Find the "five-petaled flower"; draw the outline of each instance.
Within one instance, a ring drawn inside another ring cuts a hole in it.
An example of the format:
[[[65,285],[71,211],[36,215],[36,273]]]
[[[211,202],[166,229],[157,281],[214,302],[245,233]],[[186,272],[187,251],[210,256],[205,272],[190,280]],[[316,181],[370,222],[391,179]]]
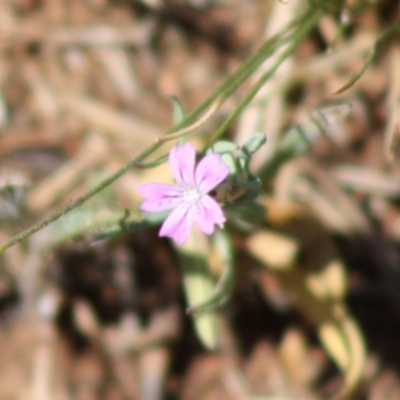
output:
[[[169,156],[169,162],[171,171],[176,183],[175,185],[160,183],[151,183],[140,186],[137,190],[146,198],[141,205],[141,210],[148,212],[158,212],[172,210],[161,226],[159,236],[171,237],[177,244],[181,245],[187,240],[195,223],[201,231],[208,235],[212,234],[216,225],[222,225],[226,220],[221,206],[208,194],[229,175],[230,170],[228,166],[221,161],[221,156],[215,153],[208,154],[196,165],[196,155],[195,148],[190,144],[185,144],[181,146],[178,145],[171,150]]]

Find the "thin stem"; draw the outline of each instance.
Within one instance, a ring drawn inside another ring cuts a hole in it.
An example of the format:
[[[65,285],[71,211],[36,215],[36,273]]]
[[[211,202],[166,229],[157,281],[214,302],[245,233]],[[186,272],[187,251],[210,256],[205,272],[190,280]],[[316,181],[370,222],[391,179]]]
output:
[[[364,63],[360,70],[354,74],[352,78],[343,86],[339,89],[332,93],[335,94],[340,94],[352,86],[353,86],[356,81],[361,78],[361,77],[370,65],[374,59],[376,55],[379,45],[386,40],[396,33],[400,28],[400,20],[392,25],[378,37],[374,44],[370,50]]]
[[[75,208],[81,206],[89,199],[98,193],[129,171],[137,163],[141,161],[162,145],[157,143],[154,144],[130,161],[123,167],[81,196],[70,202],[52,215],[44,220],[38,223],[19,234],[14,237],[0,246],[0,253],[23,240],[52,223]]]
[[[240,85],[253,73],[255,69],[259,67],[265,59],[276,51],[278,47],[289,41],[291,37],[288,32],[296,26],[301,26],[303,22],[308,19],[312,10],[309,10],[302,15],[286,24],[283,28],[270,38],[258,50],[254,55],[244,62],[242,66],[235,72],[216,90],[201,104],[197,108],[187,115],[185,119],[171,132],[166,135],[176,134],[179,137],[184,135],[193,131],[193,125],[196,129],[205,122]],[[202,117],[199,121],[195,122],[192,126],[182,129],[185,133],[180,132],[178,129],[186,127],[189,122],[194,120],[198,115],[209,107],[211,107],[206,113],[207,118]],[[164,138],[157,139],[157,142],[162,141],[170,139]]]
[[[153,161],[145,162],[135,162],[134,165],[135,168],[142,169],[152,168],[160,165],[168,161],[168,154],[166,154]]]
[[[162,143],[179,138],[188,134],[196,130],[206,122],[210,119],[210,118],[219,108],[222,104],[221,98],[217,98],[211,106],[203,116],[193,124],[186,127],[174,133],[165,135],[165,136],[156,139],[156,143]]]
[[[254,71],[261,63],[279,47],[292,38],[286,33],[298,24],[300,25],[308,16],[308,12],[295,20],[291,21],[276,34],[267,41],[256,53],[256,54],[243,64],[239,70],[234,73],[209,99],[212,99],[212,105],[200,119],[191,125],[171,134],[156,139],[157,142],[164,142],[182,137],[196,130],[206,122],[220,107],[225,101]]]
[[[288,47],[285,49],[273,65],[261,76],[248,93],[232,113],[230,114],[219,128],[213,137],[212,142],[215,142],[228,128],[232,123],[248,105],[265,83],[275,72],[281,64],[295,49],[298,45],[309,33],[314,27],[320,17],[320,13],[318,13],[311,16],[309,20],[303,24],[301,28],[296,32],[295,36]]]

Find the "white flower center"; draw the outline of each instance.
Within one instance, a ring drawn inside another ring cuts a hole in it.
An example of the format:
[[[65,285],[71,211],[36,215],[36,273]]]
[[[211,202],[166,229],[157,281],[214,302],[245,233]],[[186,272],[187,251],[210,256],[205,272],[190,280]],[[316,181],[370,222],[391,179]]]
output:
[[[189,202],[194,203],[200,200],[202,196],[201,192],[195,187],[190,187],[185,189],[184,194],[183,196],[185,200]]]

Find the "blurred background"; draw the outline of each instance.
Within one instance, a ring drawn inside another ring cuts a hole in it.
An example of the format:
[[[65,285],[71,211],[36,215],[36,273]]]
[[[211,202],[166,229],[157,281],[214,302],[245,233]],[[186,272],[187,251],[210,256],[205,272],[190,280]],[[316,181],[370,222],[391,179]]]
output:
[[[133,170],[79,208],[27,240],[5,251],[0,257],[0,399],[70,400],[169,399],[201,400],[224,399],[308,399],[341,398],[383,400],[400,399],[400,174],[399,163],[400,119],[400,62],[399,31],[380,43],[373,62],[359,81],[341,94],[334,94],[361,68],[377,37],[400,20],[400,2],[349,0],[338,3],[334,13],[323,16],[309,36],[291,53],[249,106],[226,132],[226,137],[241,145],[255,132],[265,132],[268,143],[253,156],[252,167],[264,184],[259,203],[267,207],[258,227],[228,225],[234,253],[235,285],[229,302],[212,314],[217,333],[213,345],[204,343],[194,322],[197,318],[186,314],[187,303],[182,286],[182,257],[169,240],[158,238],[158,227],[96,240],[104,228],[137,213],[141,199],[135,190],[141,183],[170,180],[169,166]],[[177,95],[187,112],[197,106],[271,36],[310,5],[317,7],[319,1],[230,0],[0,0],[0,242],[4,242],[72,200],[114,172],[174,126],[170,94]],[[202,150],[220,123],[230,114],[260,74],[264,66],[229,98],[192,141]],[[294,157],[272,162],[284,132],[297,132]],[[208,254],[211,273],[216,283],[223,269],[212,251]],[[158,155],[167,153],[168,143]]]

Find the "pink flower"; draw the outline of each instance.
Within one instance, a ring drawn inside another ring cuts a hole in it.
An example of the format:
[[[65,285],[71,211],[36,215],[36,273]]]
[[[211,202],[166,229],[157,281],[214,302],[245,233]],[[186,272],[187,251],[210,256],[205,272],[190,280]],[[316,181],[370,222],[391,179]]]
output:
[[[172,174],[176,181],[175,185],[159,183],[152,183],[139,186],[138,191],[146,198],[141,205],[141,210],[148,212],[172,211],[161,226],[159,236],[171,237],[179,245],[183,244],[188,238],[195,223],[202,232],[208,235],[212,234],[216,225],[222,225],[226,220],[220,205],[207,194],[227,177],[230,171],[229,167],[221,161],[221,156],[215,153],[206,155],[196,166],[196,154],[195,149],[190,143],[180,146],[173,147],[169,155],[169,162]]]

